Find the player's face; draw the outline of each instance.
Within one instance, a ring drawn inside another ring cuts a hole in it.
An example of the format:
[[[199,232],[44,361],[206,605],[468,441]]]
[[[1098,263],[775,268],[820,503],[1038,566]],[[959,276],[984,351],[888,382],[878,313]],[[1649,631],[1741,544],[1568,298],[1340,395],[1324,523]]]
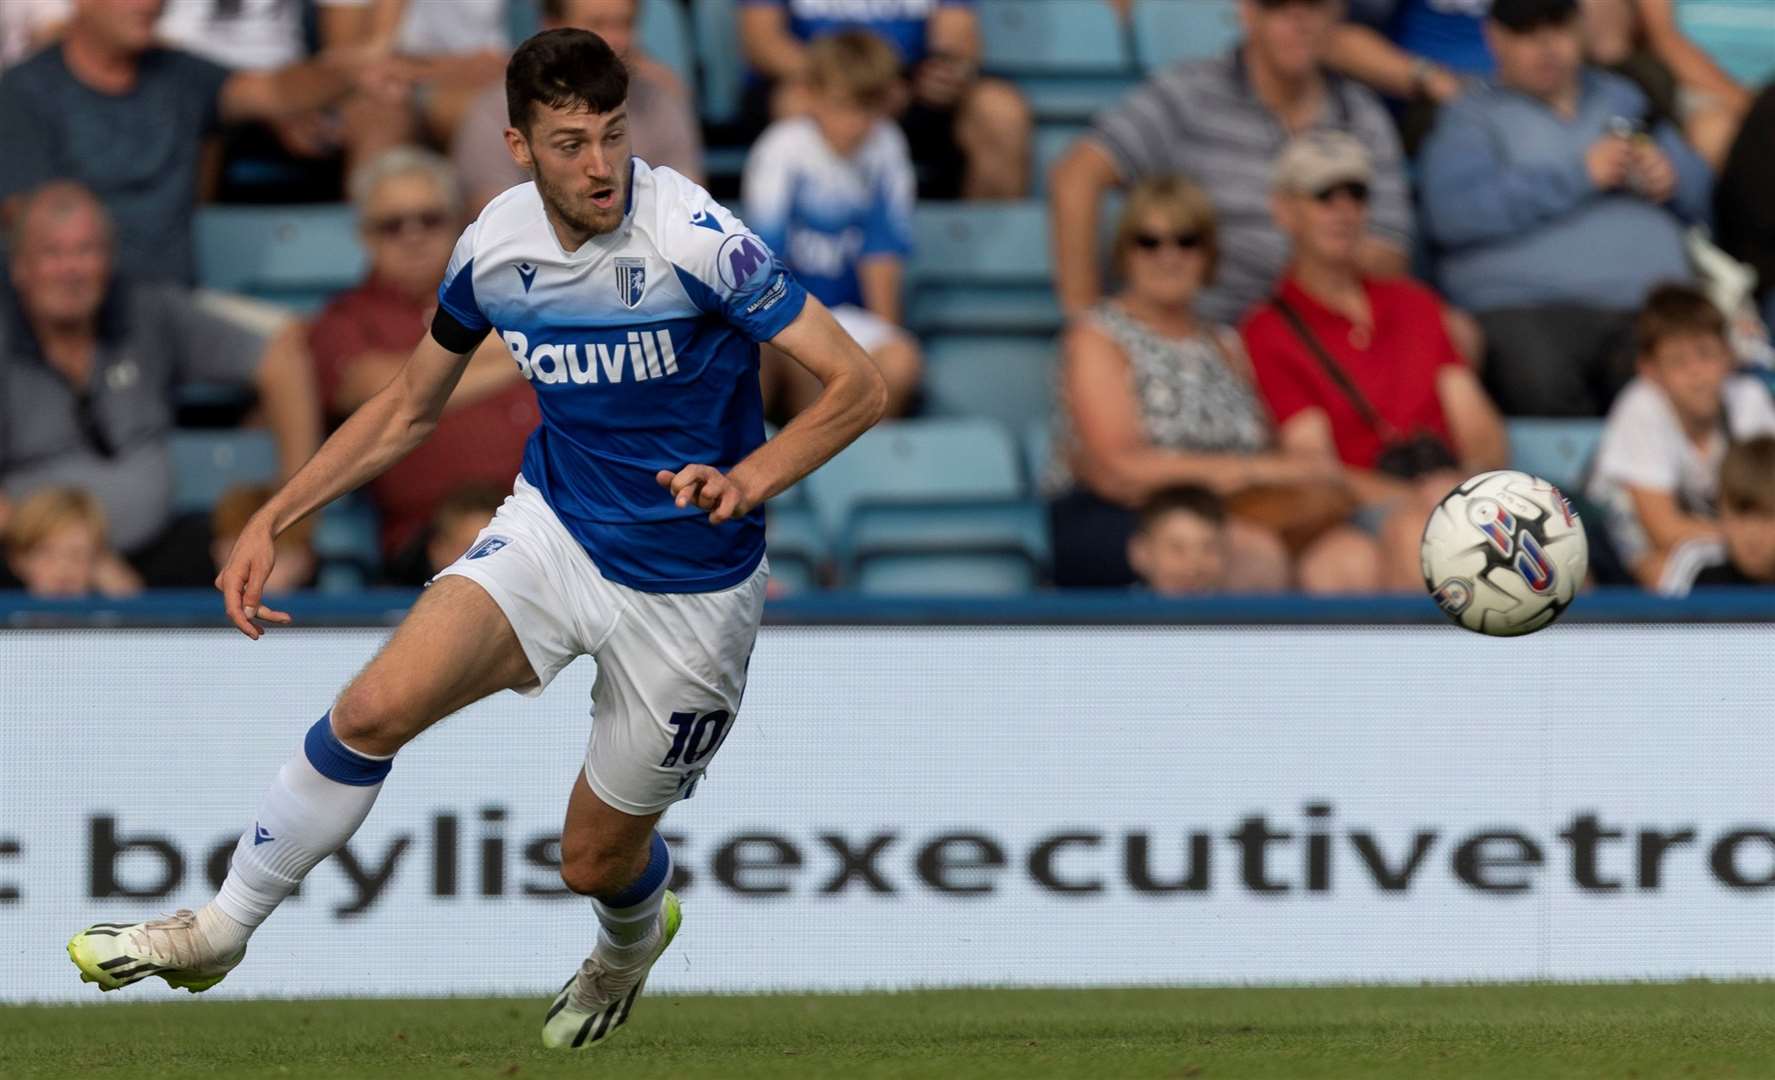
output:
[[[361,230],[375,275],[402,290],[418,296],[436,289],[449,260],[459,223],[446,195],[429,175],[416,172],[388,176],[371,191],[362,210]]]
[[[637,0],[568,0],[561,26],[589,31],[600,36],[619,57],[626,57],[633,45]]]
[[[557,222],[574,234],[574,248],[590,237],[614,231],[621,223],[626,209],[630,171],[630,141],[626,108],[622,105],[607,113],[594,113],[583,107],[561,109],[538,103],[532,106],[529,137],[513,129],[507,131],[508,144],[519,164],[531,169],[543,199]]]
[[[82,597],[93,592],[95,570],[100,553],[100,538],[83,523],[69,523],[54,529],[37,546],[13,558],[14,569],[30,595],[41,597]]]
[[[1689,424],[1695,426],[1711,425],[1718,419],[1722,405],[1721,396],[1724,383],[1733,368],[1733,358],[1727,343],[1717,335],[1702,333],[1672,335],[1659,342],[1657,348],[1642,364],[1642,372],[1662,388],[1678,413]]]
[[[1155,593],[1169,596],[1188,595],[1214,591],[1222,584],[1226,569],[1225,539],[1222,527],[1192,513],[1173,512],[1165,515],[1130,542],[1130,562]]]
[[[26,313],[33,319],[56,325],[82,324],[95,316],[102,301],[111,268],[110,243],[104,224],[90,208],[79,208],[60,213],[38,211],[23,225],[18,250],[12,261],[12,279]]]
[[[1155,212],[1144,216],[1136,228],[1124,259],[1129,292],[1145,303],[1163,307],[1188,307],[1203,286],[1207,264],[1205,238],[1200,230],[1185,227],[1168,214]]]

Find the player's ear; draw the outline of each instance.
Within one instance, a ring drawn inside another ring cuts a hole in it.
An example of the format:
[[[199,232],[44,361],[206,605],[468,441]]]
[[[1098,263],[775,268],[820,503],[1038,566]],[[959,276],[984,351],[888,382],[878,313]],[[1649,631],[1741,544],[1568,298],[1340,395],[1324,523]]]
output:
[[[518,166],[526,170],[534,170],[534,162],[526,136],[519,129],[507,127],[504,132],[505,142],[511,157]]]

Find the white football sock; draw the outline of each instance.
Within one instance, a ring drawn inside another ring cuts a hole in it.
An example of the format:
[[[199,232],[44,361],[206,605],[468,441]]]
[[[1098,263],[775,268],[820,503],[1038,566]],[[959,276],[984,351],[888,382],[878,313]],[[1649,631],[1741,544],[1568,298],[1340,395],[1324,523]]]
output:
[[[367,817],[393,759],[365,754],[344,745],[331,730],[329,712],[309,730],[302,751],[285,762],[264,798],[252,826],[242,834],[231,860],[229,873],[211,906],[246,931],[240,934],[202,911],[197,914],[218,933],[241,943],[287,897],[314,866],[345,844]]]
[[[670,850],[657,830],[652,836],[649,861],[636,881],[616,895],[591,899],[600,924],[599,949],[613,964],[622,965],[642,960],[655,945],[652,935],[672,873]]]

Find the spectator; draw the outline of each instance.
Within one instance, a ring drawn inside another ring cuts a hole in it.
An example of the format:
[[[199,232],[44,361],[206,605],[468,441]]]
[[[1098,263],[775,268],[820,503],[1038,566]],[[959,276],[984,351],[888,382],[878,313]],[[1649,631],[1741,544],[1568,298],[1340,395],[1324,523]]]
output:
[[[172,513],[173,480],[168,442],[174,420],[174,392],[186,381],[226,382],[256,388],[286,476],[307,459],[318,443],[318,416],[306,350],[295,325],[267,340],[218,315],[180,287],[114,275],[110,221],[92,194],[72,183],[58,180],[28,195],[19,209],[10,244],[10,291],[0,294],[0,484],[15,498],[41,487],[68,484],[92,492],[105,509],[111,545],[128,556],[150,585],[206,586],[210,581],[208,523],[204,515],[175,519]]]
[[[1279,445],[1286,452],[1340,462],[1380,539],[1383,586],[1394,591],[1420,587],[1419,543],[1429,511],[1461,476],[1506,466],[1507,438],[1498,413],[1446,332],[1446,312],[1433,292],[1407,279],[1381,279],[1363,271],[1360,252],[1373,174],[1362,145],[1351,136],[1327,131],[1298,138],[1285,150],[1275,169],[1274,215],[1292,245],[1292,264],[1275,297],[1247,320],[1243,332],[1259,385],[1280,429]]]
[[[263,587],[266,594],[281,594],[309,588],[316,577],[318,562],[312,540],[317,518],[311,516],[291,526],[275,538],[276,561]],[[265,506],[275,491],[269,486],[235,486],[222,494],[211,514],[211,557],[217,573],[225,566],[229,555],[252,516]]]
[[[463,223],[460,194],[448,162],[430,151],[401,146],[373,158],[351,178],[352,194],[370,264],[366,281],[333,299],[314,321],[309,336],[325,412],[335,422],[350,414],[393,378],[427,330],[437,301],[437,288]],[[420,539],[440,500],[462,483],[479,480],[509,488],[520,466],[526,439],[539,422],[537,401],[496,334],[479,349],[450,398],[438,427],[424,443],[370,484],[369,493],[381,517],[381,544],[386,557],[395,558]]]
[[[1362,240],[1362,265],[1377,277],[1405,273],[1411,240],[1411,213],[1394,125],[1372,92],[1346,79],[1325,73],[1320,64],[1339,10],[1334,0],[1240,0],[1247,39],[1226,57],[1188,64],[1155,76],[1119,105],[1103,114],[1054,168],[1051,190],[1057,292],[1066,314],[1075,316],[1101,294],[1097,260],[1098,216],[1109,188],[1156,175],[1180,172],[1195,178],[1207,191],[1224,226],[1224,260],[1214,288],[1201,298],[1201,313],[1211,321],[1232,324],[1270,294],[1287,261],[1286,242],[1272,222],[1266,203],[1274,159],[1293,133],[1327,128],[1353,133],[1366,146],[1375,165],[1373,232]]]
[[[425,547],[428,579],[463,555],[471,546],[499,508],[510,489],[509,483],[502,487],[475,484],[459,488],[440,502],[430,521]]]
[[[1611,541],[1625,567],[1644,587],[1655,588],[1670,550],[1688,540],[1719,541],[1721,531],[1714,511],[1720,465],[1729,441],[1775,433],[1775,403],[1756,376],[1734,375],[1725,317],[1703,293],[1685,286],[1666,286],[1654,291],[1636,320],[1639,374],[1623,391],[1609,413],[1588,486],[1590,501],[1603,508]]]
[[[1691,279],[1683,234],[1690,223],[1706,221],[1712,183],[1706,166],[1668,124],[1646,130],[1647,100],[1625,79],[1581,65],[1576,0],[1495,0],[1486,32],[1498,64],[1497,84],[1464,96],[1444,111],[1422,155],[1419,177],[1427,228],[1437,248],[1438,276],[1453,302],[1477,314],[1490,348],[1485,369],[1491,394],[1509,415],[1599,415],[1628,376],[1625,343],[1633,311],[1656,282]]]
[[[1647,95],[1654,121],[1674,124],[1713,168],[1722,164],[1750,102],[1750,94],[1713,62],[1706,52],[1687,39],[1677,25],[1673,0],[1581,0],[1586,60],[1633,82]]]
[[[54,487],[39,490],[21,501],[4,531],[6,566],[21,586],[32,596],[47,598],[82,598],[96,593],[111,597],[128,596],[140,590],[140,579],[105,546],[106,525],[103,508],[92,495],[76,488]]]
[[[1775,199],[1769,196],[1775,189],[1775,83],[1759,93],[1728,156],[1714,193],[1716,232],[1720,245],[1735,257],[1751,265],[1758,273],[1758,294],[1763,306],[1765,324],[1775,329]]]
[[[1227,526],[1228,587],[1236,591],[1280,590],[1291,582],[1289,556],[1277,532],[1335,522],[1347,508],[1333,469],[1314,459],[1276,452],[1268,418],[1250,383],[1249,365],[1236,334],[1199,317],[1194,300],[1213,275],[1220,247],[1212,208],[1202,190],[1181,178],[1155,177],[1139,183],[1131,193],[1116,232],[1114,265],[1127,287],[1077,318],[1065,337],[1056,419],[1055,457],[1048,479],[1055,582],[1062,587],[1124,587],[1134,580],[1127,547],[1137,521],[1134,509],[1164,489],[1190,483],[1234,500],[1270,488],[1293,493],[1294,522],[1274,521],[1272,530],[1236,518]],[[1313,543],[1301,558],[1298,583],[1309,591],[1353,591],[1373,586],[1375,548],[1352,530],[1340,529]]]
[[[1128,560],[1140,581],[1160,596],[1184,596],[1222,591],[1226,580],[1228,560],[1227,517],[1224,502],[1210,490],[1199,486],[1189,485],[1160,490],[1141,506],[1135,529],[1128,542]]]
[[[746,124],[754,131],[773,117],[801,112],[800,92],[809,62],[808,44],[818,35],[856,28],[876,33],[894,45],[909,83],[907,105],[899,117],[919,173],[919,195],[931,199],[1009,199],[1025,197],[1029,189],[1032,118],[1028,105],[1012,83],[979,75],[983,44],[974,0],[882,0],[868,5],[834,5],[826,0],[740,0],[739,45],[755,73],[743,107]]]
[[[819,298],[879,366],[888,388],[888,416],[904,414],[918,387],[922,364],[917,342],[902,327],[904,265],[910,251],[915,182],[904,136],[887,118],[897,78],[898,59],[887,42],[867,31],[844,31],[818,38],[808,49],[809,115],[776,121],[751,148],[741,182],[746,220],[771,249],[779,252],[808,291]],[[820,381],[777,350],[766,348],[762,368],[768,405],[784,418],[795,415],[821,392]]]
[[[329,104],[351,89],[356,79],[371,80],[388,74],[359,51],[342,51],[273,71],[229,71],[209,61],[155,44],[154,29],[163,0],[74,0],[73,15],[58,46],[44,50],[0,77],[0,216],[15,214],[18,196],[54,178],[75,179],[98,194],[116,223],[118,269],[136,279],[192,283],[195,273],[192,230],[202,137],[226,123],[291,116]]]
[[[690,94],[669,69],[640,52],[635,36],[639,0],[542,0],[543,29],[575,28],[597,33],[627,63],[631,79],[627,108],[633,155],[651,165],[669,167],[701,184],[704,176],[700,130]],[[505,147],[504,131],[510,126],[503,84],[486,87],[470,106],[452,144],[451,158],[468,194],[470,211],[476,213],[499,192],[530,179],[530,173],[514,163]]]
[[[1698,538],[1683,542],[1672,551],[1660,575],[1658,590],[1663,595],[1685,596],[1694,586],[1775,585],[1775,437],[1761,436],[1733,444],[1725,453],[1719,471],[1719,538]]]

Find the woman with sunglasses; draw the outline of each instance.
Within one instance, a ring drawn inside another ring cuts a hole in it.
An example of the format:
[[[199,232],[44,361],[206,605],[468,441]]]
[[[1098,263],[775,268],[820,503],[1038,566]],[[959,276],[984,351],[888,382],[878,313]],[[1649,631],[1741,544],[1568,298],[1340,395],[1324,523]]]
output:
[[[1279,590],[1294,584],[1309,591],[1345,591],[1372,588],[1377,567],[1374,545],[1355,530],[1336,528],[1304,544],[1297,564],[1276,531],[1239,514],[1245,497],[1264,491],[1293,493],[1283,501],[1298,512],[1341,502],[1337,468],[1320,457],[1277,452],[1269,418],[1255,390],[1237,333],[1197,318],[1194,301],[1212,277],[1216,255],[1215,217],[1208,196],[1182,177],[1156,177],[1139,183],[1128,196],[1115,236],[1112,261],[1124,288],[1075,319],[1064,340],[1054,458],[1048,482],[1056,584],[1062,587],[1122,587],[1134,581],[1126,552],[1139,507],[1157,492],[1187,484],[1204,487],[1230,501],[1234,516],[1227,531],[1227,591]]]
[[[351,193],[370,270],[364,282],[334,298],[311,326],[310,340],[322,402],[330,421],[341,421],[386,385],[430,326],[440,282],[463,224],[462,198],[449,164],[434,152],[413,147],[396,147],[371,159],[352,175]],[[471,360],[432,437],[370,485],[370,496],[380,516],[382,549],[394,580],[420,585],[428,576],[424,535],[439,503],[460,488],[482,482],[508,488],[521,460],[524,442],[540,420],[535,397],[495,334]]]

